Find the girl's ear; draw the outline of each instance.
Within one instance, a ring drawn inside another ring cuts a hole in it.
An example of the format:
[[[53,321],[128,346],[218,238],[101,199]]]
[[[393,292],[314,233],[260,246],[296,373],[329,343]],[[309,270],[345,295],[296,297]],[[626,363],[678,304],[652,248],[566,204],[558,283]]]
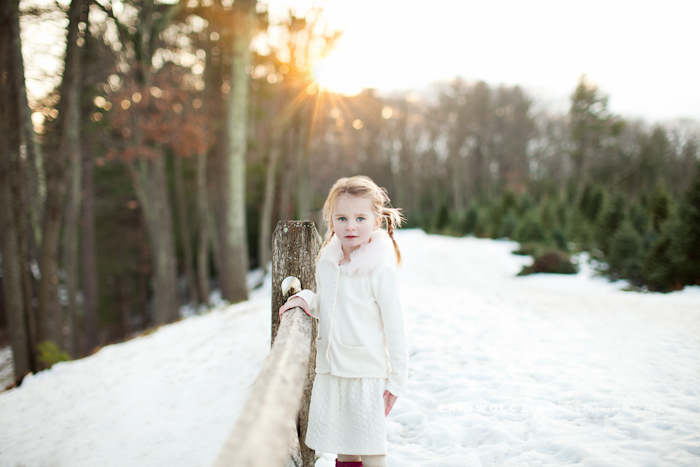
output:
[[[374,231],[378,230],[381,225],[382,219],[383,218],[378,216],[372,230]]]

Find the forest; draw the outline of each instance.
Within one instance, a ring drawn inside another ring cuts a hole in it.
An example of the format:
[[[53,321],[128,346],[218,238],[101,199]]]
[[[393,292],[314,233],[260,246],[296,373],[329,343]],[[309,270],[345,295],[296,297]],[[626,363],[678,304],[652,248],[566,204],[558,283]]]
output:
[[[279,219],[313,220],[322,233],[320,209],[331,184],[340,177],[363,173],[387,189],[395,207],[402,208],[408,227],[442,235],[506,238],[517,241],[534,262],[527,272],[577,272],[570,255],[586,250],[605,277],[629,280],[631,293],[665,293],[700,284],[700,122],[684,119],[658,123],[623,118],[609,110],[608,97],[585,75],[573,79],[568,113],[551,112],[520,87],[467,81],[459,77],[434,84],[431,93],[399,92],[389,95],[367,88],[352,97],[329,91],[317,81],[315,70],[342,34],[327,27],[321,8],[273,22],[264,4],[253,0],[192,0],[170,3],[148,0],[81,0],[37,6],[9,0],[0,3],[0,345],[12,345],[16,382],[61,360],[81,358],[101,348],[179,319],[181,305],[205,311],[215,290],[230,304],[248,299],[248,271],[270,269],[270,237]],[[64,24],[65,50],[56,86],[39,100],[28,92],[20,31],[28,25]]]

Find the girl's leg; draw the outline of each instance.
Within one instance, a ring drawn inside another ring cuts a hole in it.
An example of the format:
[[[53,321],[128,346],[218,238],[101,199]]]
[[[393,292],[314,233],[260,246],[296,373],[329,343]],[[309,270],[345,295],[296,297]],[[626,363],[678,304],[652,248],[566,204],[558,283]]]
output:
[[[338,454],[337,457],[338,461],[343,462],[361,462],[362,458],[358,455],[350,455]]]
[[[387,467],[386,456],[384,455],[364,455],[361,456],[363,467]]]

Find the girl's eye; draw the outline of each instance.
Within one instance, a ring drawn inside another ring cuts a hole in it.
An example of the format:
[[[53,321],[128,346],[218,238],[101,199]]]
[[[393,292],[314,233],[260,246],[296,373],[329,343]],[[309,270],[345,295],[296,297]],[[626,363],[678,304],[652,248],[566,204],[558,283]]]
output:
[[[358,217],[357,220],[361,222],[362,221],[366,218],[362,217]]]
[[[339,217],[338,220],[340,221],[344,221],[347,219],[344,217]]]

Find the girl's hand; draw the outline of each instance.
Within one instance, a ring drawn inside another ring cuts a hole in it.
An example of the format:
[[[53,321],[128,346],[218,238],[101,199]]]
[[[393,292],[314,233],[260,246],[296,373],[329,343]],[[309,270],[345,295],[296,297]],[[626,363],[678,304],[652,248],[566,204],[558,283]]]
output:
[[[387,390],[385,390],[383,394],[383,396],[385,403],[385,416],[387,416],[392,409],[397,399],[397,397],[392,394]]]
[[[280,307],[279,312],[280,318],[284,312],[292,308],[301,307],[307,315],[311,316],[308,309],[308,305],[305,300],[299,297],[291,297],[287,302]]]

